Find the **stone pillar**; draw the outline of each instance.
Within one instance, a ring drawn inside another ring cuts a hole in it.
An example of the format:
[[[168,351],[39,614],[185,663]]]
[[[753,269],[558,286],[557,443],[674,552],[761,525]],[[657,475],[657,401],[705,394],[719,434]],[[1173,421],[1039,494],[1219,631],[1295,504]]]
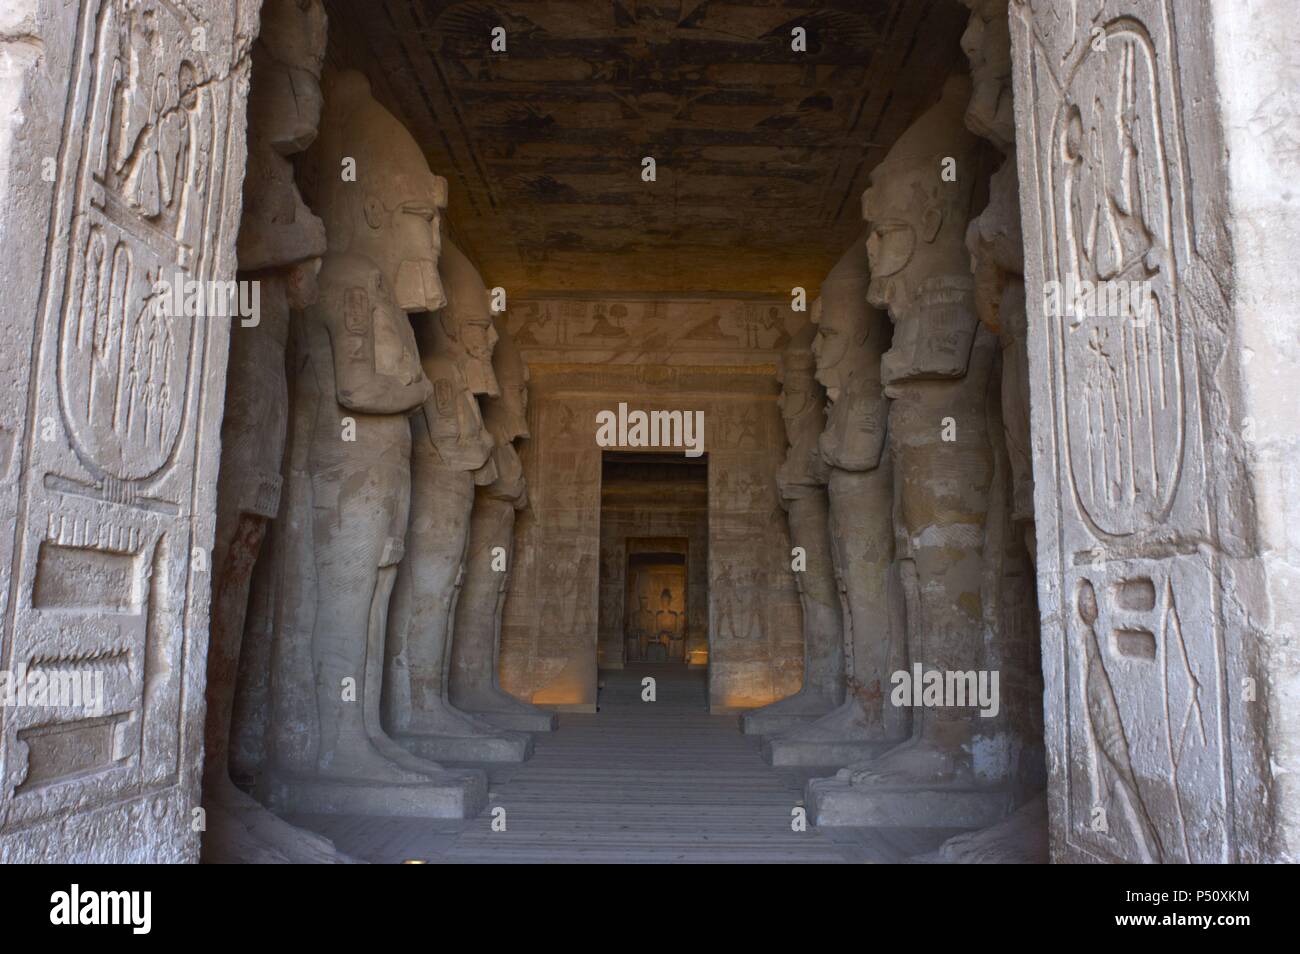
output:
[[[0,297],[0,555],[0,667],[26,688],[58,674],[73,704],[0,706],[0,862],[175,862],[197,860],[204,681],[228,319],[178,313],[169,290],[206,292],[235,278],[235,245],[245,164],[245,98],[259,3],[198,1],[181,6],[149,0],[51,4],[16,0],[0,12],[0,240],[6,250],[4,295]]]
[[[528,439],[528,367],[510,335],[502,316],[493,319],[499,340],[493,352],[493,369],[501,394],[484,398],[484,422],[493,439],[493,462],[497,477],[491,484],[477,487],[470,525],[465,583],[456,611],[450,680],[451,703],[499,727],[527,731],[552,731],[556,725],[556,715],[521,700],[501,688],[499,678],[500,635],[507,588],[515,557],[514,542],[515,515],[528,507],[527,483],[514,441]]]
[[[233,705],[252,575],[268,526],[278,512],[288,404],[284,357],[292,311],[316,302],[315,277],[325,250],[324,224],[306,208],[297,189],[289,156],[305,150],[317,136],[321,106],[319,78],[326,42],[326,17],[319,0],[300,6],[296,0],[267,0],[262,9],[260,34],[254,47],[248,136],[249,164],[237,250],[240,279],[259,283],[260,312],[255,321],[241,316],[232,319],[218,491],[218,511],[213,559],[213,604],[209,647],[203,797],[208,822],[203,836],[203,857],[206,862],[329,861],[337,856],[328,841],[282,822],[232,783],[228,767]]]
[[[889,398],[889,430],[894,476],[896,547],[907,620],[907,658],[913,671],[936,674],[944,686],[957,672],[978,678],[984,641],[983,593],[986,531],[993,463],[985,404],[997,342],[977,321],[965,236],[979,172],[978,142],[962,125],[970,84],[956,75],[946,85],[942,99],[907,130],[873,173],[863,200],[864,217],[871,223],[871,303],[888,309],[895,328],[891,346],[880,365]],[[998,821],[1010,807],[1004,778],[986,779],[979,774],[981,713],[973,698],[907,699],[890,690],[889,708],[911,705],[912,738],[876,759],[842,770],[836,778],[812,781],[808,788],[809,811],[820,825],[978,827]]]
[[[999,359],[992,370],[997,385],[988,389],[987,412],[994,467],[989,500],[982,599],[987,635],[981,668],[1000,674],[998,713],[978,723],[976,776],[984,780],[1005,779],[1013,788],[1013,801],[1031,803],[1008,820],[978,832],[958,836],[940,849],[939,858],[966,861],[1047,861],[1044,787],[1041,658],[1033,566],[1034,540],[1032,463],[1030,454],[1029,394],[1023,252],[1016,164],[1008,6],[1006,0],[962,0],[972,11],[961,45],[971,63],[972,90],[964,121],[969,130],[992,144],[1004,158],[990,180],[988,205],[967,230],[966,242],[975,279],[975,307],[983,326],[998,335]]]
[[[455,245],[447,241],[440,259],[448,302],[421,324],[418,342],[423,369],[434,391],[413,418],[412,509],[404,557],[398,569],[387,636],[385,702],[386,723],[402,745],[425,758],[486,762],[521,761],[532,753],[531,735],[505,730],[457,709],[450,701],[450,672],[456,610],[465,573],[475,487],[490,485],[498,476],[492,452],[495,440],[484,424],[476,395],[498,396],[501,392],[490,361],[498,338],[488,305],[488,293],[476,268]]]
[[[451,772],[406,751],[386,734],[379,718],[389,600],[404,550],[411,496],[411,413],[435,392],[421,368],[409,314],[439,309],[446,300],[437,274],[439,214],[446,204],[446,182],[432,174],[411,135],[374,98],[360,73],[343,73],[329,83],[319,149],[317,210],[325,222],[329,248],[319,276],[319,302],[306,309],[294,337],[291,366],[295,371],[289,498],[284,519],[294,533],[283,555],[285,618],[278,637],[269,798],[273,806],[287,811],[457,817],[477,814],[487,793],[482,772]],[[354,162],[355,182],[344,172]]]
[[[845,693],[843,704],[816,721],[765,741],[764,753],[775,765],[842,766],[878,753],[907,735],[906,713],[884,708],[887,672],[904,664],[903,628],[895,610],[900,609],[893,570],[892,477],[888,463],[887,405],[880,381],[880,360],[888,345],[888,317],[866,303],[870,277],[866,244],[861,238],[850,247],[822,284],[818,335],[813,347],[818,381],[826,387],[829,406],[825,428],[818,441],[818,453],[828,470],[830,545],[843,626]]]
[[[1205,862],[1296,861],[1297,681],[1295,579],[1297,413],[1293,251],[1300,232],[1294,183],[1300,164],[1295,145],[1300,34],[1292,4],[1276,2],[1085,0],[1066,18],[1054,4],[1016,0],[1011,11],[1029,326],[1029,352],[1052,855],[1057,861]]]
[[[803,565],[793,573],[800,601],[804,647],[803,681],[798,693],[742,715],[741,728],[747,734],[772,734],[794,729],[830,713],[844,700],[845,652],[840,602],[832,552],[827,486],[829,472],[816,447],[825,423],[826,403],[824,390],[816,380],[816,363],[811,350],[818,326],[812,323],[797,333],[782,355],[777,374],[783,389],[778,400],[789,446],[776,478],[782,507],[786,511],[792,545],[801,549]],[[820,297],[813,305],[814,322],[820,311]]]

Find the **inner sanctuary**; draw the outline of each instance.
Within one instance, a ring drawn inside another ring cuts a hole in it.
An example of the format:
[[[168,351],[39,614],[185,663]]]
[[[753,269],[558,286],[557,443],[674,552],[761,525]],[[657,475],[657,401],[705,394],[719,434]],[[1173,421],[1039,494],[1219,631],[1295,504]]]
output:
[[[1286,0],[6,0],[0,22],[0,575],[0,862],[1197,863],[1290,862],[1300,857],[1300,342],[1294,261],[1300,229],[1300,19]]]

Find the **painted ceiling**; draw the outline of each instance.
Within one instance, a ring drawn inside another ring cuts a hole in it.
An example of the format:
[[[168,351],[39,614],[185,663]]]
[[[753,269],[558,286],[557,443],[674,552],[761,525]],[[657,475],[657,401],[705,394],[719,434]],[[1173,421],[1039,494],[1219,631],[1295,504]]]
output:
[[[406,121],[436,171],[450,181],[449,231],[480,267],[488,283],[517,292],[784,293],[797,284],[813,289],[861,230],[859,198],[870,171],[909,123],[936,99],[947,73],[965,66],[958,44],[968,13],[956,0],[841,0],[837,2],[781,2],[777,0],[525,0],[497,3],[448,0],[326,0],[331,19],[330,66],[362,68],[380,99]],[[791,51],[793,28],[807,31],[807,52]],[[505,28],[507,52],[491,52],[492,31]],[[657,181],[642,181],[644,157],[655,158]]]

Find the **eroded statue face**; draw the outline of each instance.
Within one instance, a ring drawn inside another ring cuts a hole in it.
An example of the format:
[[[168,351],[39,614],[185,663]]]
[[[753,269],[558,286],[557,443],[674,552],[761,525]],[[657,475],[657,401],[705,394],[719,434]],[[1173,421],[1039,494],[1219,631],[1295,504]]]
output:
[[[784,421],[788,442],[794,444],[800,428],[800,423],[815,407],[815,370],[810,362],[793,367],[787,367],[783,372],[781,393],[778,398],[778,407]]]
[[[447,303],[438,267],[442,243],[442,213],[447,204],[447,182],[432,172],[417,142],[400,122],[372,97],[367,79],[354,70],[330,77],[320,153],[320,177],[324,190],[320,211],[326,223],[331,249],[346,250],[374,260],[389,278],[398,306],[409,313],[437,311]],[[345,180],[339,172],[345,162],[354,169],[355,181]]]
[[[816,366],[815,379],[826,389],[829,400],[834,401],[847,382],[854,343],[854,329],[847,313],[837,309],[823,309],[819,317],[817,334],[814,340],[812,351]]]
[[[887,309],[895,327],[891,347],[882,360],[882,378],[887,385],[902,380],[960,377],[965,371],[974,333],[973,282],[965,239],[973,176],[968,173],[975,162],[978,140],[965,128],[961,110],[968,99],[969,89],[950,81],[943,99],[906,132],[889,156],[872,172],[870,188],[863,194],[863,214],[869,229],[867,248],[872,274],[867,296],[874,306]],[[950,159],[955,176],[942,174]]]
[[[971,63],[972,93],[966,116],[967,126],[978,135],[991,141],[1004,153],[1013,149],[1015,141],[1015,121],[1012,94],[1012,67],[1007,4],[1001,0],[963,0],[973,11],[960,44]]]
[[[445,181],[424,168],[409,168],[367,191],[365,210],[367,224],[373,232],[374,244],[383,249],[380,256],[395,264],[394,287],[399,306],[408,312],[433,311],[446,305],[446,297],[438,270],[438,262],[441,249],[441,211],[446,205]]]
[[[500,395],[485,402],[485,420],[499,442],[506,443],[519,439],[526,439],[530,437],[527,419],[529,370],[521,361],[514,361],[506,363],[494,362],[496,378],[500,391]],[[499,343],[498,354],[502,351]]]
[[[477,318],[465,321],[463,326],[464,344],[466,352],[466,374],[470,388],[475,394],[490,395],[500,395],[500,390],[492,364],[492,356],[499,339],[499,335],[490,317],[483,319]]]
[[[327,21],[321,0],[270,0],[262,6],[259,41],[253,55],[257,58],[257,91],[260,98],[259,117],[271,120],[263,127],[270,130],[270,144],[282,155],[288,156],[305,150],[316,137],[320,123],[323,100],[320,83],[326,43]]]

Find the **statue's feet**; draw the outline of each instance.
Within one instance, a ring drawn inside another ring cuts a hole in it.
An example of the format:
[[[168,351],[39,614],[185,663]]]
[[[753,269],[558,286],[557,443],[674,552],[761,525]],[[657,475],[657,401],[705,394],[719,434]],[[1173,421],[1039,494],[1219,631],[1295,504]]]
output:
[[[334,864],[357,863],[356,859],[338,851],[328,839],[289,824],[227,780],[224,785],[219,781],[206,785],[204,793],[205,827],[202,838],[202,860],[206,863],[251,863]]]
[[[826,693],[805,688],[791,695],[751,711],[753,715],[824,716],[834,712],[838,707],[834,700]]]
[[[425,778],[441,779],[447,774],[447,770],[436,762],[419,756],[408,750],[384,733],[373,733],[369,739],[369,748],[391,766],[395,766],[407,774]]]
[[[913,738],[864,764],[843,769],[839,775],[848,777],[854,786],[889,788],[922,788],[969,785],[973,782],[968,755],[958,747],[942,748],[926,740]]]
[[[399,736],[431,735],[470,739],[479,738],[494,738],[502,735],[502,730],[483,719],[459,709],[445,702],[437,706],[412,715],[410,724]]]
[[[446,776],[446,770],[441,766],[407,752],[386,736],[378,735],[370,738],[361,738],[349,744],[340,744],[331,756],[323,760],[316,774],[319,779],[328,781],[373,783],[399,785],[417,785]]]
[[[878,727],[870,725],[862,708],[855,700],[850,699],[815,721],[785,734],[782,738],[791,741],[821,743],[845,740],[878,741],[883,738]]]
[[[457,701],[457,708],[471,715],[480,722],[487,722],[496,732],[503,729],[533,732],[549,732],[555,729],[557,722],[555,713],[535,706],[495,687],[485,687]]]

